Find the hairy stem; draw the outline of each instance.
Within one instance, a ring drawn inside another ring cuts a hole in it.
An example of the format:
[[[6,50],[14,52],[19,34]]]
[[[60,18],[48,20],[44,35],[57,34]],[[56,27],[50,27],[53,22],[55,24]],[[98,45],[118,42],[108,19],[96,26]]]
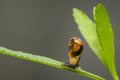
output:
[[[80,69],[72,69],[61,65],[62,62],[56,60],[46,57],[38,55],[34,55],[29,53],[27,53],[20,51],[16,51],[8,49],[4,47],[0,47],[0,54],[2,54],[14,57],[21,59],[35,62],[46,65],[51,66],[56,68],[70,70],[68,71],[74,72],[80,75],[85,76],[92,79],[97,80],[105,80],[105,79],[99,76],[92,73],[86,71],[82,69],[78,70]]]

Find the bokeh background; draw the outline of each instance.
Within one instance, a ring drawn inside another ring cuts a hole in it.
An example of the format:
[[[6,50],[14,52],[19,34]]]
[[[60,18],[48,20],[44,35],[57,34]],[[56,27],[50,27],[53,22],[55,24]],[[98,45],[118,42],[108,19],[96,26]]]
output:
[[[72,9],[75,7],[80,9],[83,10],[93,21],[93,8],[97,3],[101,3],[104,4],[108,11],[110,17],[114,32],[115,38],[115,55],[116,65],[118,73],[119,76],[120,74],[120,60],[119,62],[120,54],[120,23],[119,24],[120,18],[120,9],[119,11],[120,5],[119,6],[120,1],[118,0],[0,0],[0,46],[2,46],[15,50],[20,50],[25,52],[29,52],[35,54],[45,56],[61,61],[67,61],[67,54],[68,50],[67,41],[68,43],[70,37],[75,36],[80,37],[83,41],[85,45],[85,48],[83,57],[81,58],[80,65],[83,69],[104,77],[108,80],[112,80],[111,76],[96,56],[91,50],[86,42],[78,30],[76,25],[73,19],[72,13]],[[73,73],[65,70],[62,70],[32,62],[19,59],[3,55],[0,54],[0,80],[91,80],[87,78]]]

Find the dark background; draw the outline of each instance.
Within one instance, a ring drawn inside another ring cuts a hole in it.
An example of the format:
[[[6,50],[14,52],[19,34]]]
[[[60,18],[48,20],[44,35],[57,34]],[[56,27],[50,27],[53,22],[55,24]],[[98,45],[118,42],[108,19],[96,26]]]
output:
[[[67,56],[68,48],[67,43],[70,37],[75,36],[77,36],[81,38],[85,44],[85,47],[84,54],[80,62],[80,66],[87,71],[97,74],[104,77],[108,80],[112,80],[111,76],[96,56],[91,50],[86,42],[79,32],[73,19],[72,12],[72,8],[76,7],[82,10],[93,20],[93,16],[92,12],[94,5],[95,5],[100,2],[105,5],[109,13],[109,14],[113,28],[115,37],[115,51],[116,65],[118,73],[119,76],[120,74],[120,63],[119,59],[120,55],[120,36],[119,38],[120,32],[120,9],[119,11],[120,5],[119,6],[120,1],[118,0],[66,0],[0,0],[0,46],[2,46],[15,50],[20,50],[25,52],[29,52],[31,53],[49,57],[58,60],[63,61],[67,61]],[[65,70],[58,69],[44,65],[43,65],[36,63],[15,58],[3,55],[0,54],[0,80],[91,80],[87,78],[73,73]]]

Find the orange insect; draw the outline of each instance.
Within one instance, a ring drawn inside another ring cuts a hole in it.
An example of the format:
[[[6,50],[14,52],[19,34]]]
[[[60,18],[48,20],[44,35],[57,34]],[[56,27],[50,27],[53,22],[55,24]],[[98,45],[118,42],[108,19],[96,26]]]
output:
[[[75,68],[74,69],[77,67],[79,67],[79,65],[78,64],[80,59],[83,54],[83,52],[82,54],[84,44],[83,43],[80,38],[74,37],[70,38],[70,41],[68,43],[69,49],[68,53],[69,61],[65,63],[64,63],[61,65],[67,66],[71,68]]]

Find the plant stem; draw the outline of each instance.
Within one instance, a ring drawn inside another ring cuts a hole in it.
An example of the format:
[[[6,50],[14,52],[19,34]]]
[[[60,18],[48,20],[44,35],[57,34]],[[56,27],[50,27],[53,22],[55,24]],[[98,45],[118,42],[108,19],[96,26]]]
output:
[[[25,60],[36,62],[42,64],[43,64],[57,68],[61,69],[65,69],[76,73],[80,75],[85,76],[92,79],[97,80],[105,80],[105,79],[99,76],[92,73],[86,71],[82,69],[78,70],[80,69],[72,69],[61,65],[62,63],[62,62],[46,57],[45,57],[38,55],[33,55],[29,53],[27,53],[20,51],[16,51],[8,49],[4,47],[0,47],[0,54],[2,54],[14,57],[19,58]]]

